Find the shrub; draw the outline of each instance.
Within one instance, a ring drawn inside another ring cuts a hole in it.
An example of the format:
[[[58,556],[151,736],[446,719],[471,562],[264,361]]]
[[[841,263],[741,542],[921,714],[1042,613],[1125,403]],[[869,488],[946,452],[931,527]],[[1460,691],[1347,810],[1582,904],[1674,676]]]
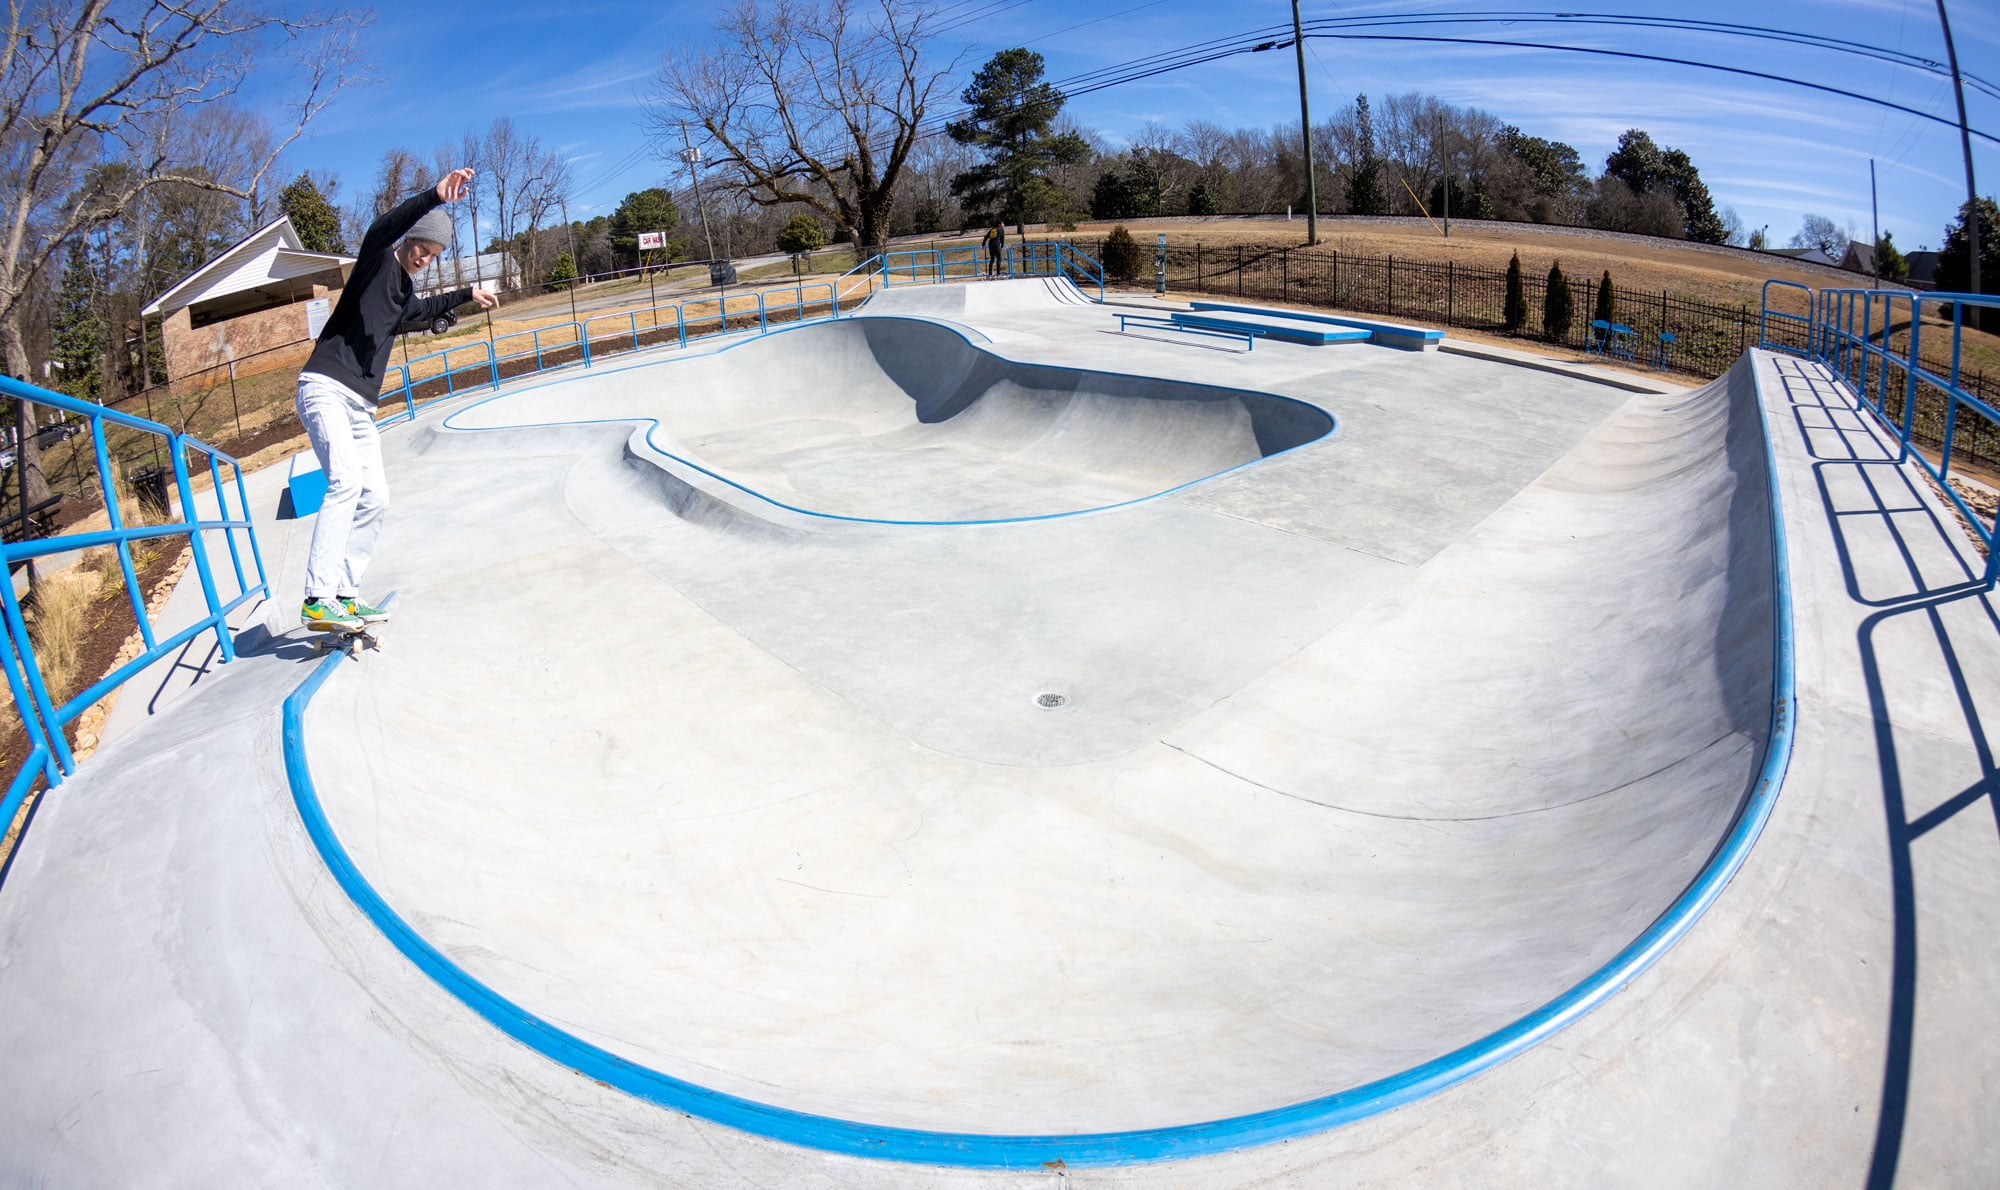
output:
[[[1189,191],[1186,206],[1187,215],[1195,217],[1214,216],[1217,212],[1217,203],[1208,179],[1201,177]]]
[[[1140,246],[1122,224],[1115,227],[1104,242],[1101,259],[1107,278],[1122,281],[1130,281],[1139,273],[1143,263]]]
[[[1562,341],[1567,339],[1574,317],[1574,301],[1568,281],[1562,272],[1558,261],[1553,264],[1547,280],[1544,315],[1544,333],[1551,341]]]
[[[1612,279],[1607,269],[1603,274],[1596,297],[1593,318],[1609,324],[1616,322],[1616,301]]]
[[[792,217],[778,234],[777,245],[780,251],[796,256],[814,251],[826,245],[828,241],[826,230],[815,218],[806,214],[799,214]]]
[[[560,290],[568,288],[578,275],[573,259],[569,253],[565,252],[558,256],[548,275],[547,279],[553,288]]]
[[[1528,315],[1520,260],[1516,251],[1512,257],[1507,270],[1503,322],[1504,328],[1510,332],[1517,332],[1525,325]]]

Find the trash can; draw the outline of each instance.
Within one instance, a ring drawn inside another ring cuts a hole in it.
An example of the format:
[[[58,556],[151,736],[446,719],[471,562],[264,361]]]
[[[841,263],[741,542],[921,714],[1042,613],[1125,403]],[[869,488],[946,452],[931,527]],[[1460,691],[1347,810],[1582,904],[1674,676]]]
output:
[[[142,506],[154,515],[163,518],[170,513],[168,491],[172,475],[171,469],[164,466],[154,466],[139,469],[132,474],[132,486]]]
[[[709,272],[712,285],[720,286],[737,284],[737,271],[732,262],[724,260],[709,263]]]

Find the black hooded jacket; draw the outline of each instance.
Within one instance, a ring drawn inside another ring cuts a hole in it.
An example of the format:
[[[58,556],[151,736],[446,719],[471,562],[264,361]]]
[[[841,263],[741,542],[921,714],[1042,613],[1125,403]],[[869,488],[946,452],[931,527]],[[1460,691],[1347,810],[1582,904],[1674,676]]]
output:
[[[471,300],[470,287],[428,298],[415,298],[412,280],[393,255],[396,244],[422,216],[443,203],[434,189],[425,189],[377,218],[366,231],[351,273],[304,369],[328,377],[371,401],[378,398],[398,327],[408,321],[429,321]]]

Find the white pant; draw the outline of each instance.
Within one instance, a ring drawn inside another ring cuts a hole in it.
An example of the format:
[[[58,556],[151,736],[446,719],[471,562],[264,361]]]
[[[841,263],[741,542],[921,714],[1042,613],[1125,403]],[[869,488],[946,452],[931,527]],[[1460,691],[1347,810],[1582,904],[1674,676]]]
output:
[[[328,484],[315,524],[307,564],[304,592],[307,600],[358,594],[361,578],[376,545],[387,511],[389,495],[373,405],[341,383],[308,370],[298,376],[296,408]]]

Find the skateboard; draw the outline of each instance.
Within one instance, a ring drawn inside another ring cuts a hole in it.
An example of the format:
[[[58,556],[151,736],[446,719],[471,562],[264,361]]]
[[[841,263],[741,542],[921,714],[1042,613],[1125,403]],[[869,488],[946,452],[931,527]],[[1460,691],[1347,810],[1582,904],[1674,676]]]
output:
[[[323,656],[336,649],[346,652],[349,657],[358,659],[359,654],[363,649],[382,650],[382,642],[379,633],[387,622],[379,622],[352,629],[335,627],[327,628],[307,628],[313,637],[313,643],[316,653]]]

